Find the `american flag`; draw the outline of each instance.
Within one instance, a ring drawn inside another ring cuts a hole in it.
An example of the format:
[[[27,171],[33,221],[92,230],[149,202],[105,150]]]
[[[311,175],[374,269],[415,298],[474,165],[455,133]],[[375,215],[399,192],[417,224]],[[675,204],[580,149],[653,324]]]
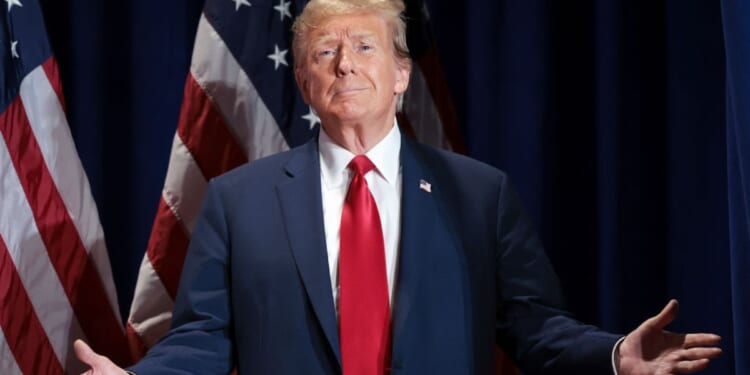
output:
[[[50,374],[79,373],[82,369],[72,353],[72,341],[81,338],[91,343],[95,349],[121,363],[130,362],[102,229],[95,204],[66,121],[63,95],[56,62],[49,45],[39,4],[36,0],[6,0],[2,7],[2,26],[0,30],[0,175],[0,374]]]
[[[207,0],[199,22],[190,71],[186,81],[180,118],[174,139],[166,179],[145,257],[142,262],[127,325],[128,339],[135,358],[141,357],[168,329],[185,254],[208,180],[241,164],[297,146],[309,140],[319,123],[317,116],[302,100],[295,83],[291,50],[291,24],[307,1],[265,0]],[[405,96],[403,112],[398,114],[399,122],[405,132],[428,144],[463,152],[463,142],[430,32],[429,15],[422,1],[407,0],[408,40],[415,63],[409,89]],[[505,368],[510,363],[502,359],[497,368]],[[507,368],[503,374],[512,374]]]

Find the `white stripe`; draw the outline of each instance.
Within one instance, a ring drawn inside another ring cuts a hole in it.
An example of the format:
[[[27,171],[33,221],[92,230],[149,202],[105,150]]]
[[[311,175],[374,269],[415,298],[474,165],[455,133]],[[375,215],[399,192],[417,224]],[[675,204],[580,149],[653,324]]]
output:
[[[2,327],[0,327],[0,374],[6,375],[23,375],[21,371],[16,362],[16,360],[10,349],[3,332]]]
[[[404,110],[415,133],[415,135],[419,141],[439,148],[447,149],[451,149],[450,143],[443,133],[443,125],[431,93],[422,72],[417,64],[413,64],[413,68],[409,84],[409,88],[404,95]]]
[[[243,148],[249,161],[285,150],[289,148],[283,135],[270,112],[247,75],[242,69],[221,38],[203,14],[199,22],[192,59],[191,72],[208,97],[216,104],[235,138]]]
[[[65,359],[74,339],[84,337],[81,327],[74,315],[64,290],[51,263],[35,222],[34,217],[15,169],[12,164],[9,151],[3,137],[0,137],[0,208],[0,235],[4,240],[25,290],[60,363],[66,363]]]
[[[108,299],[116,315],[117,321],[121,321],[118,304],[103,232],[99,219],[97,209],[91,193],[88,181],[77,154],[64,112],[42,66],[39,66],[23,79],[20,90],[20,96],[36,139],[41,149],[47,167],[62,198],[82,242],[95,264]]]
[[[139,272],[133,301],[131,307],[129,321],[134,330],[140,337],[143,343],[147,348],[151,348],[169,329],[172,314],[173,302],[158,276],[155,272],[147,256],[144,256]]]
[[[182,141],[177,133],[175,134],[166,178],[163,192],[163,196],[166,202],[185,228],[187,233],[191,234],[200,209],[203,197],[207,188],[207,184],[206,180],[192,155]]]

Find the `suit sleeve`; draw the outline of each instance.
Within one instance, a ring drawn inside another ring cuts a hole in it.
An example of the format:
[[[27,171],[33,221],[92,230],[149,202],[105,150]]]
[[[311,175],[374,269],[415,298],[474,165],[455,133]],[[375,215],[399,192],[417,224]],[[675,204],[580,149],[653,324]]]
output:
[[[152,348],[144,359],[129,369],[139,375],[156,374],[226,374],[231,371],[233,362],[231,333],[232,319],[231,315],[229,261],[230,247],[228,239],[228,229],[223,205],[216,188],[216,184],[213,180],[209,185],[200,214],[195,226],[183,269],[173,314],[172,327],[169,333]]]
[[[497,210],[496,288],[497,292],[497,304],[496,335],[498,342],[515,360],[525,374],[612,374],[611,353],[618,336],[604,332],[593,326],[583,324],[575,320],[564,309],[564,303],[558,280],[529,219],[524,212],[519,199],[505,175],[501,175],[499,187]]]

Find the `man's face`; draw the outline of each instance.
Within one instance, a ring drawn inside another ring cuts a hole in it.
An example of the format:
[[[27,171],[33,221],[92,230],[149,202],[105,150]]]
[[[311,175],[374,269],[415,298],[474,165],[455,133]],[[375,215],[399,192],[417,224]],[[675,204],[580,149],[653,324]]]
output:
[[[296,77],[305,102],[314,108],[324,124],[328,126],[337,126],[347,123],[368,126],[391,124],[394,114],[397,95],[405,91],[408,84],[409,68],[403,64],[398,64],[394,54],[392,40],[387,24],[381,17],[371,14],[334,16],[326,20],[308,35],[306,54],[300,62]]]

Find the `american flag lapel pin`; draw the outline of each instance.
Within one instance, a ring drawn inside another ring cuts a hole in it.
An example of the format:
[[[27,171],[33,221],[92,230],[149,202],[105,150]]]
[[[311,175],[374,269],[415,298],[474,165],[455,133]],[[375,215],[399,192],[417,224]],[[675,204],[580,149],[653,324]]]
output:
[[[419,184],[419,188],[424,191],[428,193],[431,193],[431,184],[423,179],[420,179]]]

